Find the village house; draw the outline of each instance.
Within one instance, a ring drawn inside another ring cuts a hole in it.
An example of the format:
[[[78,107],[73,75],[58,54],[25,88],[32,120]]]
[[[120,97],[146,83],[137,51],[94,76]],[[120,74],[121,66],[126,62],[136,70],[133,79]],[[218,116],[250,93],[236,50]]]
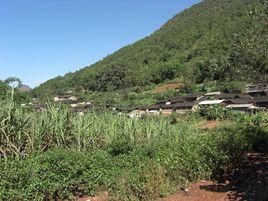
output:
[[[227,109],[236,110],[236,111],[245,112],[249,112],[253,109],[258,109],[252,104],[230,104],[226,106]]]
[[[77,106],[79,102],[77,100],[63,99],[65,100],[57,101],[55,102],[59,103],[63,103],[67,105],[70,105],[72,107],[76,107]]]
[[[75,112],[82,115],[82,113],[83,113],[92,108],[92,105],[80,104],[81,105],[77,104],[75,107],[71,107],[71,111]]]
[[[266,84],[255,84],[253,85],[247,85],[246,88],[246,93],[253,97],[266,96],[268,95],[268,85]]]
[[[230,93],[212,92],[205,94],[195,93],[191,93],[184,96],[175,96],[165,100],[161,100],[156,103],[156,105],[149,106],[136,108],[131,112],[131,116],[136,116],[134,117],[145,115],[157,115],[161,114],[166,115],[170,115],[174,112],[179,114],[183,114],[189,111],[197,111],[198,107],[211,106],[218,105],[230,109],[243,112],[250,112],[255,111],[259,109],[259,107],[268,108],[268,96],[262,96],[257,98],[252,97],[249,93]]]
[[[206,100],[199,102],[199,104],[201,107],[204,106],[209,106],[218,105],[225,106],[226,105],[226,101],[224,100],[220,100],[216,99],[214,100]]]
[[[169,99],[165,99],[167,100],[161,100],[157,101],[156,105],[166,105],[171,104]]]
[[[229,104],[225,107],[232,110],[234,110],[244,112],[248,112],[250,109],[251,108],[255,106],[251,103],[251,100],[247,99],[241,99],[237,98],[235,99],[230,99],[226,102]]]
[[[69,96],[55,96],[54,98],[54,102],[57,102],[68,99]]]
[[[254,105],[254,106],[262,108],[266,108],[267,110],[268,106],[268,95],[266,96],[260,96],[253,99],[252,102]]]
[[[198,102],[196,101],[192,102],[184,102],[178,103],[174,105],[174,111],[179,114],[183,114],[190,111],[197,111],[198,107]]]
[[[231,93],[221,93],[223,94],[216,95],[215,98],[216,99],[222,100],[223,98],[224,100],[229,99],[229,100],[232,99],[247,99],[249,100],[253,98],[252,96],[251,98],[251,96],[247,94]]]
[[[173,112],[174,108],[174,104],[170,105],[165,105],[161,107],[161,112],[160,113],[164,115],[171,115]]]
[[[246,91],[257,89],[261,89],[266,88],[268,87],[268,84],[266,83],[255,83],[257,84],[252,84],[246,85]]]
[[[204,97],[207,99],[216,99],[214,98],[222,93],[217,91],[215,92],[211,92],[204,94]]]
[[[181,114],[183,114],[189,111],[195,111],[198,107],[198,103],[197,101],[194,101],[190,102],[178,102],[174,104],[159,105],[155,105],[147,107],[146,114],[150,114],[157,115],[161,114],[166,115],[170,115],[174,112]]]
[[[141,110],[137,107],[112,107],[115,108],[116,111],[127,113],[132,111],[135,110]]]
[[[128,115],[129,117],[133,119],[138,118],[140,118],[141,117],[139,112],[141,111],[138,110],[135,110],[131,111]]]
[[[184,96],[177,96],[170,98],[169,102],[171,103],[166,105],[176,104],[175,103],[186,101],[185,100],[183,97]]]
[[[64,95],[62,96],[56,96],[54,97],[54,101],[57,102],[68,100],[78,101],[76,100],[78,100],[77,97],[69,95]]]
[[[145,115],[146,113],[146,107],[127,107],[123,108],[117,109],[118,110],[121,112],[127,112],[129,117],[132,118],[139,118]]]
[[[147,107],[145,113],[147,115],[159,115],[161,111],[161,106],[157,105],[154,105]]]
[[[194,92],[191,93],[187,95],[183,96],[184,101],[191,102],[197,101],[198,100],[204,97],[201,93],[192,93]]]
[[[183,101],[184,100],[180,97],[182,96],[175,96],[177,97],[173,97],[169,99],[163,100],[158,101],[156,104],[156,105],[160,106],[165,105],[169,105],[174,104],[174,103]]]
[[[190,93],[190,94],[183,96],[176,96],[172,97],[169,99],[165,100],[161,100],[156,103],[156,105],[170,105],[182,102],[193,102],[198,100],[203,97],[201,94],[197,93]]]

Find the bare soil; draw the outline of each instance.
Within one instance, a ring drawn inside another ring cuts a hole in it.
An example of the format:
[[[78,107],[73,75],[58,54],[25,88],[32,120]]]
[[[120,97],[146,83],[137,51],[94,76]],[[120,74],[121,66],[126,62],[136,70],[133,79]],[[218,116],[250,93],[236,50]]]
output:
[[[164,201],[268,201],[268,153],[249,153],[246,158],[242,163],[240,167],[233,170],[228,173],[221,175],[213,182],[212,181],[198,182],[191,185],[187,193],[181,190],[177,192],[169,197],[161,200]]]
[[[193,183],[187,190],[187,192],[182,190],[178,190],[177,192],[170,196],[166,198],[161,199],[160,201],[224,201],[225,196],[226,198],[226,193],[224,192],[219,192],[207,191],[203,189],[203,188],[207,186],[214,185],[215,183],[211,181],[205,181],[201,182]]]
[[[185,85],[182,83],[168,83],[170,84],[165,84],[161,86],[155,88],[153,92],[156,93],[163,93],[168,90],[175,89],[173,90],[179,89]]]
[[[218,127],[222,122],[213,120],[212,121],[208,121],[200,123],[197,127],[201,129],[214,129]]]
[[[108,201],[109,199],[108,192],[102,192],[104,193],[100,193],[99,195],[92,197],[86,196],[80,197],[82,198],[78,198],[75,200],[80,201]]]

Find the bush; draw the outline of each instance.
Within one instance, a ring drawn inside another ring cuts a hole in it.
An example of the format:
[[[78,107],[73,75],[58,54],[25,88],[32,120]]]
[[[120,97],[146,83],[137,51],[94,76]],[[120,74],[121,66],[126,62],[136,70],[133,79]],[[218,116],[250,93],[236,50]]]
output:
[[[0,198],[3,200],[15,200],[19,199],[28,200],[47,200],[68,198],[74,195],[88,194],[91,195],[95,194],[97,187],[104,185],[110,180],[107,170],[111,168],[111,164],[106,163],[110,161],[107,159],[108,155],[103,152],[95,153],[91,155],[75,151],[57,150],[53,150],[42,154],[40,154],[22,159],[14,159],[0,160],[1,171]]]
[[[230,114],[230,111],[227,109],[221,106],[215,105],[217,106],[209,106],[201,107],[199,110],[199,114],[209,120],[222,120],[228,118]]]

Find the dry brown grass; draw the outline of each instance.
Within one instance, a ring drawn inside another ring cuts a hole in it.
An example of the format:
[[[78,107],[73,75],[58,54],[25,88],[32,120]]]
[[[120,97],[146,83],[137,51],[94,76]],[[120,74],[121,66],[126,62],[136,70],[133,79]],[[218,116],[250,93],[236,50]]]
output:
[[[153,92],[156,93],[163,93],[168,90],[174,90],[182,88],[184,85],[183,83],[167,83],[169,84],[165,84],[155,88]]]

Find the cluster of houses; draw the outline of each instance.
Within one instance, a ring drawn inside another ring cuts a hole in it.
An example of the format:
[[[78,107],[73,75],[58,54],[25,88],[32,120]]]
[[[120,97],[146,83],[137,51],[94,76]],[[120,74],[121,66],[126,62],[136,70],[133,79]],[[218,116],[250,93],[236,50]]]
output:
[[[81,114],[87,110],[92,108],[93,107],[92,102],[86,101],[78,101],[77,97],[76,97],[72,95],[66,95],[62,96],[58,96],[54,97],[54,102],[58,103],[60,102],[65,104],[70,105],[71,111],[76,112]]]
[[[85,101],[79,101],[77,97],[74,96],[69,94],[70,95],[55,96],[54,99],[54,103],[57,104],[63,104],[68,105],[70,106],[70,110],[79,114],[83,115],[85,111],[92,108],[93,106],[91,102]],[[48,102],[44,103],[38,102],[34,97],[31,103],[30,101],[28,104],[20,104],[24,107],[28,107],[32,108],[36,111],[41,112],[45,110],[48,106]]]
[[[149,106],[145,107],[136,107],[128,110],[130,117],[139,117],[145,115],[160,115],[158,114],[169,115],[175,113],[183,114],[189,111],[195,111],[201,107],[219,105],[226,108],[243,112],[253,112],[261,110],[268,110],[268,84],[257,84],[255,85],[247,85],[247,90],[243,93],[227,93],[215,92],[203,94],[199,93],[191,93],[185,96],[177,96],[164,100],[159,101],[154,105]]]
[[[173,113],[183,114],[189,111],[197,111],[199,107],[218,105],[234,110],[245,112],[254,112],[260,110],[268,110],[268,84],[256,84],[254,85],[247,85],[245,93],[228,93],[214,92],[202,94],[203,93],[191,93],[187,95],[183,96],[178,96],[172,97],[168,99],[159,101],[155,104],[150,106],[144,106],[128,108],[124,108],[114,107],[110,105],[106,108],[111,108],[121,113],[128,113],[130,117],[138,117],[146,115],[157,115],[161,114],[165,115],[169,115]],[[85,111],[93,108],[92,102],[86,101],[80,101],[69,91],[67,95],[59,96],[54,97],[54,103],[63,103],[70,106],[71,111],[75,112],[79,114],[83,115]],[[39,111],[43,111],[47,106],[47,104],[37,103],[29,103],[35,110]]]

